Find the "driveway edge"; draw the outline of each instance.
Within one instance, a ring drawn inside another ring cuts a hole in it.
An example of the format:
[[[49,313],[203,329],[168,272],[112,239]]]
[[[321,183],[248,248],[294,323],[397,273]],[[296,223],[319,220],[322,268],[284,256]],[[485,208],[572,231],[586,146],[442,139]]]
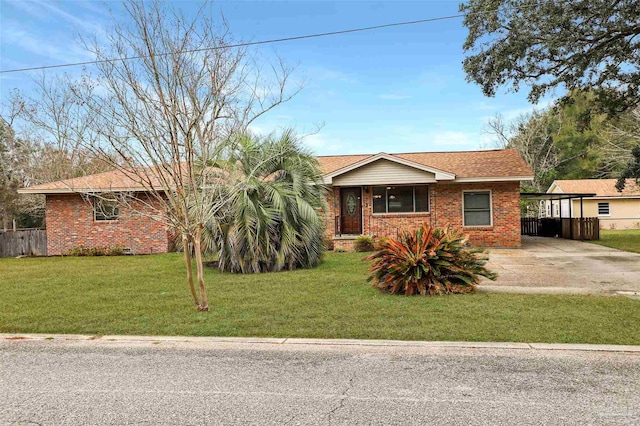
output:
[[[260,344],[287,345],[292,346],[298,345],[319,346],[349,346],[372,347],[411,347],[434,348],[514,349],[525,350],[584,351],[621,352],[640,353],[640,346],[630,345],[584,344],[540,343],[496,342],[467,342],[445,341],[409,341],[385,340],[333,339],[289,338],[231,337],[166,336],[147,336],[113,335],[98,336],[92,335],[57,334],[0,334],[0,341],[35,341],[50,340],[112,342],[148,342],[154,344],[165,342],[196,343],[210,343],[214,344],[223,343]]]

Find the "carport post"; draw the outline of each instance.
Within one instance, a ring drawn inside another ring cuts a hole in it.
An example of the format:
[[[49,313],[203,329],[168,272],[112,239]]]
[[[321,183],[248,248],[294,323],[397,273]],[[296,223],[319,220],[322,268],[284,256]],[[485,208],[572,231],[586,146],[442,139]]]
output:
[[[583,208],[583,197],[580,197],[580,239],[583,240],[584,240],[584,227]]]
[[[569,198],[569,215],[570,233],[570,239],[573,239],[574,235],[573,229],[572,214],[573,207],[572,200],[573,199]]]
[[[563,238],[563,225],[562,206],[562,199],[560,196],[559,201],[559,212],[560,224],[560,228],[559,237],[562,238]]]

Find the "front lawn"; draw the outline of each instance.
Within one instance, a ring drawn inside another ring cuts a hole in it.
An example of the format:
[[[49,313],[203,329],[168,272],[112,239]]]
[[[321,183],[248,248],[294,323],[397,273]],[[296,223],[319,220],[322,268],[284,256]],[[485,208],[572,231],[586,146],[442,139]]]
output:
[[[247,336],[390,339],[415,340],[471,341],[572,342],[623,344],[640,344],[640,301],[619,297],[550,296],[478,294],[423,298],[383,295],[365,281],[366,263],[359,261],[364,255],[352,253],[327,253],[325,262],[315,270],[249,275],[221,274],[214,270],[207,271],[211,313],[196,313],[191,303],[181,257],[176,254],[130,257],[0,259],[0,333],[52,333]]]
[[[591,242],[613,248],[626,251],[640,253],[640,229],[631,229],[629,230],[600,230],[600,240],[595,240]]]

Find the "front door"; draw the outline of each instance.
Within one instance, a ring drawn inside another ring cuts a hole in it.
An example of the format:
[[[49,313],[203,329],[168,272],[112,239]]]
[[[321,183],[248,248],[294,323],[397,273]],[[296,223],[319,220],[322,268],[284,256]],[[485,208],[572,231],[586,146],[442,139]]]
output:
[[[360,235],[362,231],[362,212],[361,187],[353,187],[351,188],[341,188],[340,192],[341,196],[341,234],[355,234]]]

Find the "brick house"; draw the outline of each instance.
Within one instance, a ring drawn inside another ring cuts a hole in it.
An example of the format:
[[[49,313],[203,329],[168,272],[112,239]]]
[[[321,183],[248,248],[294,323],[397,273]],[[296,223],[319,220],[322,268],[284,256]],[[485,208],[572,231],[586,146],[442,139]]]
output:
[[[404,229],[412,229],[426,223],[432,226],[443,226],[447,224],[460,228],[470,236],[470,243],[476,246],[493,247],[519,247],[521,243],[520,228],[520,181],[533,179],[531,170],[515,150],[489,150],[457,152],[430,152],[395,154],[320,156],[318,160],[324,173],[324,182],[330,187],[329,208],[324,214],[328,238],[332,240],[336,248],[351,249],[358,235],[395,236]],[[167,228],[145,215],[134,215],[117,206],[95,206],[100,200],[92,199],[90,194],[103,191],[136,191],[141,189],[130,179],[116,171],[21,189],[20,193],[38,193],[46,195],[46,222],[49,255],[60,255],[77,245],[92,246],[118,245],[140,254],[165,252],[169,250],[171,239]]]
[[[434,226],[450,225],[460,228],[469,235],[471,245],[486,247],[517,247],[521,246],[520,223],[520,181],[533,179],[533,172],[515,150],[489,150],[457,152],[421,152],[417,153],[335,156],[318,157],[324,173],[325,183],[331,186],[329,212],[325,217],[328,237],[332,239],[336,248],[351,249],[357,235],[394,236],[404,229],[414,229],[424,223]]]
[[[72,248],[82,246],[90,248],[97,247],[121,247],[132,254],[151,254],[168,252],[173,245],[173,240],[167,226],[153,218],[162,215],[161,205],[157,200],[141,192],[145,188],[120,171],[112,171],[19,189],[18,193],[42,194],[46,195],[45,210],[45,217],[47,241],[47,256],[65,255]],[[119,205],[104,198],[91,195],[109,192],[121,192],[134,193],[136,200],[132,201],[130,206]],[[160,187],[159,181],[153,186]]]

